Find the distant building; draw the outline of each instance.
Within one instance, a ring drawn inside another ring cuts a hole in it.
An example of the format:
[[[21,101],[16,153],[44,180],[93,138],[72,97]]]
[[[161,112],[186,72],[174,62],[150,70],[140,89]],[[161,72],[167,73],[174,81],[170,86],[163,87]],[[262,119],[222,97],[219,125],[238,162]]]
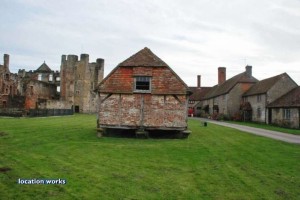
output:
[[[201,84],[201,76],[199,75],[197,75],[197,86],[195,87],[189,87],[189,89],[192,93],[189,98],[188,107],[188,115],[191,116],[195,116],[200,117],[203,112],[203,106],[202,101],[207,93],[209,92],[212,87],[202,87]]]
[[[0,65],[0,108],[7,108],[13,106],[13,100],[12,100],[17,94],[18,96],[18,77],[14,74],[10,72],[9,67],[9,56],[8,54],[4,54],[4,60],[3,65]]]
[[[118,65],[98,86],[99,97],[98,126],[100,130],[108,131],[110,129],[125,129],[136,130],[136,135],[142,134],[147,135],[147,132],[153,130],[169,130],[176,131],[184,137],[188,135],[187,128],[187,107],[189,92],[187,85],[181,79],[167,64],[154,54],[149,48],[144,48]]]
[[[60,98],[61,101],[65,101],[72,105],[73,105],[75,112],[80,113],[97,113],[97,96],[94,91],[97,85],[103,80],[104,70],[104,59],[99,58],[94,63],[89,63],[89,54],[81,54],[80,59],[75,55],[62,56],[61,67],[61,75]]]
[[[67,60],[65,55],[62,55],[61,72],[52,70],[45,62],[34,71],[19,70],[17,74],[10,73],[9,68],[9,55],[5,54],[4,57],[4,64],[0,66],[0,108],[6,108],[22,110],[26,113],[30,109],[72,109],[76,112],[91,113],[95,113],[97,104],[97,96],[94,90],[103,78],[104,66],[104,59],[97,59],[97,62],[93,63],[89,63],[89,55],[85,54],[81,54],[81,58],[78,62],[78,57],[73,55],[69,55]]]
[[[202,103],[204,112],[210,115],[224,114],[230,117],[237,117],[240,113],[240,107],[242,99],[242,95],[253,85],[259,80],[252,76],[252,66],[246,66],[246,71],[239,74],[227,80],[226,79],[226,67],[218,67],[218,84],[211,88],[208,92],[203,99]]]
[[[275,124],[281,126],[292,128],[300,128],[300,86],[298,86],[268,105],[267,107],[270,114],[269,121],[270,124]]]
[[[243,101],[247,103],[251,108],[248,112],[251,112],[251,120],[257,122],[270,123],[272,112],[268,113],[267,105],[273,102],[280,97],[296,87],[297,85],[290,77],[287,73],[284,73],[279,75],[262,80],[253,85],[248,91],[244,93],[243,97]]]

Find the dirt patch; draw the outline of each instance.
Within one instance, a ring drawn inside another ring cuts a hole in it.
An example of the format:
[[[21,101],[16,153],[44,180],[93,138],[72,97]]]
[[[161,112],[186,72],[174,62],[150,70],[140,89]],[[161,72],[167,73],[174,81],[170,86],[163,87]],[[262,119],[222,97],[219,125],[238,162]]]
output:
[[[0,167],[0,173],[4,173],[9,171],[12,170],[10,167]]]
[[[3,132],[0,131],[0,137],[2,137],[8,135],[7,133]]]

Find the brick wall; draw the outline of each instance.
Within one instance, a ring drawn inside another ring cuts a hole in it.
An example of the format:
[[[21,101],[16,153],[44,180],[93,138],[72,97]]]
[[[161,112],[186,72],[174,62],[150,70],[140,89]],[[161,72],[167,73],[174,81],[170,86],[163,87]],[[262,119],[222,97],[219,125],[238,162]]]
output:
[[[103,103],[100,103],[99,118],[99,126],[115,126],[137,128],[141,126],[148,128],[164,128],[185,129],[187,126],[186,120],[187,112],[186,107],[187,103],[187,99],[185,95],[179,95],[175,97],[172,95],[163,95],[141,94],[114,94],[108,97],[108,94],[100,94],[100,100]]]

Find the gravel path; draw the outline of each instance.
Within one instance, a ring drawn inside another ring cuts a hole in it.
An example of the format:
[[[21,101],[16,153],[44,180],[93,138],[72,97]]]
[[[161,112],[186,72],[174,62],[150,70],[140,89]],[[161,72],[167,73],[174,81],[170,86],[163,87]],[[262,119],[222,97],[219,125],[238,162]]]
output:
[[[285,133],[274,131],[257,128],[241,125],[234,124],[223,122],[217,121],[201,118],[191,118],[201,121],[207,121],[209,127],[209,123],[211,123],[223,126],[230,127],[236,129],[253,134],[266,137],[272,138],[278,140],[279,140],[290,143],[300,144],[300,135],[287,134]]]

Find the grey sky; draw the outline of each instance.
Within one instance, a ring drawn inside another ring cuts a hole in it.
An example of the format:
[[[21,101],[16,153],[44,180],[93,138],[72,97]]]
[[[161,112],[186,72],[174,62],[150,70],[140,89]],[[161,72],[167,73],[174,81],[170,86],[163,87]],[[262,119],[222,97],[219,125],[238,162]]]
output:
[[[16,72],[20,68],[36,70],[45,61],[53,70],[59,70],[61,55],[89,53],[91,62],[99,58],[105,58],[105,74],[109,73],[116,65],[144,47],[148,47],[157,55],[172,67],[177,74],[189,85],[196,85],[196,75],[202,75],[202,86],[211,86],[217,84],[217,67],[222,66],[227,67],[227,78],[244,71],[246,63],[253,66],[253,74],[258,80],[286,72],[300,85],[300,0],[233,0],[229,1],[217,0],[91,0],[64,0],[1,0],[0,37],[0,52],[1,56],[5,53],[11,54],[10,61],[11,71]]]

